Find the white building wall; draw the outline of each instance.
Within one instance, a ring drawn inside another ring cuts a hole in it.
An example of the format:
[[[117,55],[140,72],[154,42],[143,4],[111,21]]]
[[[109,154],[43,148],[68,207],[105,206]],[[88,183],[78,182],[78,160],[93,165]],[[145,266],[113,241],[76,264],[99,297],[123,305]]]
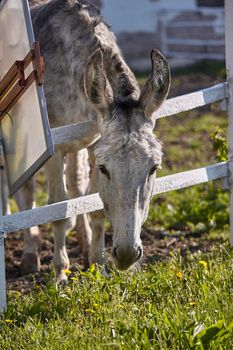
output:
[[[157,24],[157,18],[156,14],[159,10],[164,9],[186,9],[191,10],[196,8],[195,0],[159,0],[155,1],[145,0],[103,0],[103,5],[102,14],[111,25],[114,32],[130,32],[139,31],[154,32]]]

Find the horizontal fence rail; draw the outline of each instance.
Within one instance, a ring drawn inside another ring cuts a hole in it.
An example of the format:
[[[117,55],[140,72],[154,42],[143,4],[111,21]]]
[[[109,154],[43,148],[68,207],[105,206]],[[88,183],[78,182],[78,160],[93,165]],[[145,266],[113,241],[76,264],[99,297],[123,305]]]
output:
[[[189,187],[206,182],[223,178],[227,178],[228,174],[228,162],[219,163],[205,167],[187,171],[174,174],[162,177],[156,179],[156,183],[154,193],[154,195],[162,193]]]
[[[173,115],[199,107],[223,100],[223,99],[227,98],[227,84],[228,83],[224,82],[205,89],[200,90],[196,92],[191,93],[176,97],[166,100],[160,109],[154,113],[154,117],[157,119]]]
[[[95,135],[97,138],[99,134],[97,122],[90,121],[88,122],[68,125],[52,129],[52,136],[53,142],[55,145],[73,141],[77,141],[85,137],[91,137],[95,138]]]
[[[3,216],[1,219],[0,229],[6,233],[24,229],[39,225],[40,225],[55,221],[65,219],[78,215],[103,209],[103,205],[98,193],[93,194],[41,207],[9,215]],[[180,189],[203,183],[213,180],[222,179],[228,177],[228,165],[227,161],[222,163],[218,163],[214,165],[192,170],[158,178],[156,180],[154,195],[157,194]]]
[[[172,98],[168,99],[157,112],[155,112],[153,116],[157,119],[170,116],[199,107],[223,100],[227,97],[227,84],[228,83],[224,82],[208,88],[200,90],[195,92]],[[82,123],[63,126],[52,129],[52,133],[53,143],[56,145],[73,141],[77,141],[86,137],[98,137],[98,127],[97,122],[92,121]]]

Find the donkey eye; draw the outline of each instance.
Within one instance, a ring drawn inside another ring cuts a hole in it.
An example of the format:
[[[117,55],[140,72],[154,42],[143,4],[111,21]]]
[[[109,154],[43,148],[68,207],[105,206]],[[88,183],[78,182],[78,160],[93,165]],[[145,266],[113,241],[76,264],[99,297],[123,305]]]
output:
[[[149,173],[149,176],[152,176],[158,168],[158,165],[154,165],[151,169]]]
[[[110,173],[109,172],[104,165],[99,165],[98,167],[102,174],[105,174],[103,175],[107,176],[107,177],[110,181]]]

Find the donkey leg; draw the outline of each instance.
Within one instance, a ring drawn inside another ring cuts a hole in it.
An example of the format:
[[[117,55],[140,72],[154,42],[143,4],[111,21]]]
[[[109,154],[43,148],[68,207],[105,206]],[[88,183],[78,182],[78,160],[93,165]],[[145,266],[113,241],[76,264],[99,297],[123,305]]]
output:
[[[49,197],[49,203],[59,202],[67,199],[65,187],[63,179],[64,157],[63,152],[57,151],[54,157],[53,157],[47,162],[45,166],[48,185]],[[66,235],[67,219],[56,221],[53,224],[55,233],[54,240],[54,263],[57,279],[57,280],[62,282],[67,280],[67,276],[63,270],[69,269],[69,261],[66,249]]]
[[[21,267],[20,265],[21,274],[23,275],[40,271],[40,260],[38,251],[40,243],[40,234],[38,226],[36,226],[23,231],[24,244],[24,248],[21,260]],[[35,185],[35,176],[34,178],[29,179],[15,195],[15,199],[17,204],[20,211],[25,210],[32,209],[35,205],[34,201]]]
[[[76,153],[71,153],[66,156],[66,177],[67,187],[68,193],[70,198],[74,198],[85,195],[86,193],[89,181],[89,173],[88,154],[86,148]],[[78,234],[82,235],[81,236],[81,242],[83,257],[84,269],[87,269],[89,266],[89,258],[88,258],[91,241],[92,233],[87,214],[83,214],[78,216],[76,225]]]
[[[90,247],[89,258],[90,264],[96,263],[104,267],[106,263],[105,258],[105,245],[104,224],[104,214],[101,212],[94,212],[89,214],[91,227],[92,229],[92,239]]]
[[[84,215],[79,215],[77,218],[76,226],[77,228],[77,232],[81,234],[81,242],[83,258],[83,264],[84,270],[87,270],[89,268],[90,264],[89,257],[89,253],[91,244],[92,234],[92,230],[90,226],[89,219],[87,214],[82,214]]]
[[[105,264],[105,242],[104,225],[104,221],[105,217],[103,211],[99,211],[95,212],[89,213],[90,224],[92,229],[92,237],[89,255],[89,260],[91,264],[96,263],[102,266],[106,265]],[[89,186],[88,193],[93,193],[98,192],[98,174],[95,167],[95,159],[92,147],[88,148],[90,167],[90,181]],[[105,274],[104,269],[102,274]]]

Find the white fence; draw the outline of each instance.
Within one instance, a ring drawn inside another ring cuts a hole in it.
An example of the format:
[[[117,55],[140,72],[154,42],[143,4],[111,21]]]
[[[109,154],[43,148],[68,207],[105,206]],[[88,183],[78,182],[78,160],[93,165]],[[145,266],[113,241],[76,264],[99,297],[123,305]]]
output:
[[[230,217],[231,225],[231,243],[233,246],[233,195],[231,190],[233,187],[232,183],[233,179],[233,46],[231,42],[231,38],[233,31],[233,0],[225,0],[226,14],[226,63],[228,75],[227,79],[227,83],[222,83],[200,91],[177,97],[167,100],[155,116],[158,118],[173,116],[175,114],[218,101],[226,100],[227,104],[229,123],[229,158],[228,162],[219,163],[205,167],[174,174],[156,179],[155,195],[161,193],[188,187],[213,180],[222,179],[228,180],[230,188],[230,197],[231,213]],[[89,195],[53,204],[38,208],[0,217],[0,311],[6,308],[5,271],[4,260],[4,235],[11,232],[51,222],[102,209],[103,205],[98,193]],[[53,140],[55,144],[67,142],[76,139],[88,133],[92,133],[95,128],[95,124],[88,122],[86,123],[73,125],[52,129]],[[0,199],[0,215],[2,211]]]
[[[159,13],[160,25],[161,45],[162,51],[167,57],[191,60],[208,59],[224,60],[225,56],[221,49],[224,47],[224,10],[220,8],[201,8],[195,11],[193,10],[187,11],[189,10],[163,10]],[[209,34],[210,38],[200,38],[200,34],[207,32],[212,31],[212,35]],[[193,33],[191,37],[187,37],[189,33]],[[218,39],[214,39],[213,32]]]

